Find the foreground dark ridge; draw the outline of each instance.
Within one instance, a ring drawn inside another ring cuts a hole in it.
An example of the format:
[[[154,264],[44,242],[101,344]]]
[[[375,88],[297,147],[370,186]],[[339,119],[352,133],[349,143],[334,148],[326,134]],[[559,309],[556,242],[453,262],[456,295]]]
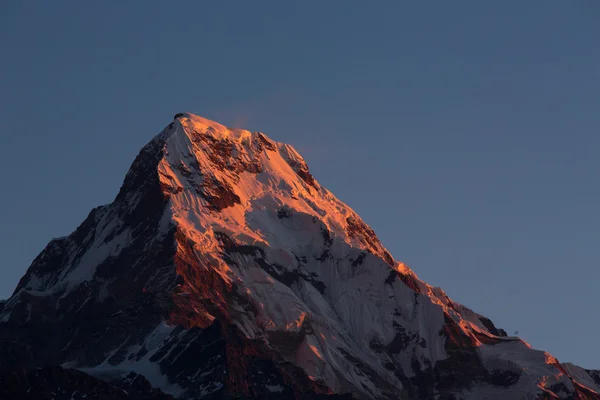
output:
[[[423,283],[405,264],[395,261],[360,217],[315,180],[301,156],[291,146],[278,143],[259,133],[229,128],[186,112],[180,115],[139,152],[114,202],[94,209],[73,235],[51,241],[21,279],[12,297],[0,307],[0,389],[8,397],[35,386],[42,393],[60,388],[64,396],[107,396],[118,392],[127,398],[225,399],[235,397],[250,399],[318,399],[341,398],[372,399],[493,399],[600,398],[600,374],[564,363],[495,327],[490,320],[449,299],[442,290]]]

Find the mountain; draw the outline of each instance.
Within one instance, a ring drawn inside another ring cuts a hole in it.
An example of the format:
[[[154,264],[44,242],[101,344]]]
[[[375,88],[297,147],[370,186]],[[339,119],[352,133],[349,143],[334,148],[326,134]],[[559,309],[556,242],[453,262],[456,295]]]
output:
[[[600,399],[600,373],[560,363],[555,358],[496,327],[489,319],[449,299],[442,290],[423,283],[407,266],[393,258],[367,224],[312,176],[305,161],[290,145],[274,142],[262,133],[230,128],[189,113],[182,113],[142,149],[131,167],[113,203],[95,208],[72,235],[52,240],[31,265],[11,297],[0,308],[0,395],[11,398],[106,398],[265,399]]]

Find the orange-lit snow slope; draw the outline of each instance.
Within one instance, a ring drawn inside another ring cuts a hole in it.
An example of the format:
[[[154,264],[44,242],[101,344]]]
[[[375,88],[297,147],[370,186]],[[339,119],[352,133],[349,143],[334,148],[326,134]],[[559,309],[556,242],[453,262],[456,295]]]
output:
[[[183,382],[161,374],[167,341],[193,329],[206,330],[216,323],[235,327],[245,345],[235,352],[228,341],[229,368],[240,371],[246,363],[235,359],[258,356],[299,367],[320,393],[347,393],[362,399],[423,398],[491,399],[582,398],[598,398],[599,385],[585,370],[562,366],[553,357],[496,328],[490,320],[449,299],[442,290],[423,283],[405,264],[395,261],[360,217],[315,180],[302,157],[289,145],[274,142],[261,133],[227,127],[192,114],[183,113],[142,150],[156,155],[146,161],[157,175],[165,210],[156,225],[152,241],[173,233],[174,253],[166,268],[146,275],[130,288],[147,293],[168,293],[172,301],[162,321],[135,343],[128,342],[113,350],[126,352],[117,362],[109,362],[114,353],[106,353],[106,358],[92,363],[74,356],[63,361],[73,367],[85,367],[90,374],[112,370],[144,373],[154,385],[183,398],[194,398]],[[94,242],[81,254],[71,248],[66,264],[50,275],[30,269],[0,317],[9,322],[14,305],[26,294],[66,299],[85,285],[97,284],[98,266],[115,259],[134,244],[136,225],[126,222],[121,209],[142,209],[144,180],[137,179],[139,165],[134,164],[115,203],[104,207],[95,219]],[[247,371],[204,388],[204,396],[220,390],[251,396],[253,383],[244,381]],[[99,283],[98,293],[114,292],[106,279]],[[126,355],[136,354],[143,344],[149,355],[139,360]],[[97,296],[84,301],[103,301]],[[273,385],[274,394],[282,388]]]

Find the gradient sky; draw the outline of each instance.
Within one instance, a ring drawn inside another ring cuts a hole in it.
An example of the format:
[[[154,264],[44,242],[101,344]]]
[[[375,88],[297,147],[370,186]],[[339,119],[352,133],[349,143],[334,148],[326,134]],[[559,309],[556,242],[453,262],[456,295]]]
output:
[[[0,204],[0,297],[8,297],[30,263],[52,237],[70,234],[94,206],[112,201],[136,153],[180,111],[189,111],[228,125],[262,131],[275,140],[291,143],[303,154],[316,178],[363,217],[397,259],[406,262],[426,282],[444,288],[450,297],[491,318],[499,326],[563,360],[600,369],[598,295],[600,276],[600,188],[598,184],[600,139],[600,5],[597,0],[385,2],[344,1],[178,2],[153,1],[95,2],[41,0],[4,2],[0,16],[0,166],[2,172]]]

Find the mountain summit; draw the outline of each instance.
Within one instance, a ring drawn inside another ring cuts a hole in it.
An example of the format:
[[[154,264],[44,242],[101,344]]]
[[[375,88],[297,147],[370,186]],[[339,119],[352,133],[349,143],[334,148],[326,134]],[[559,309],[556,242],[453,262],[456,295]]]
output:
[[[600,399],[600,373],[561,363],[546,352],[535,350],[519,338],[508,336],[488,319],[449,299],[442,290],[423,283],[408,267],[392,258],[367,223],[314,179],[305,161],[290,145],[275,142],[261,133],[231,128],[189,113],[182,113],[142,149],[132,165],[114,202],[95,208],[71,236],[52,240],[34,261],[9,300],[0,307],[0,398],[33,398],[52,392],[56,399],[102,398],[259,399]]]

